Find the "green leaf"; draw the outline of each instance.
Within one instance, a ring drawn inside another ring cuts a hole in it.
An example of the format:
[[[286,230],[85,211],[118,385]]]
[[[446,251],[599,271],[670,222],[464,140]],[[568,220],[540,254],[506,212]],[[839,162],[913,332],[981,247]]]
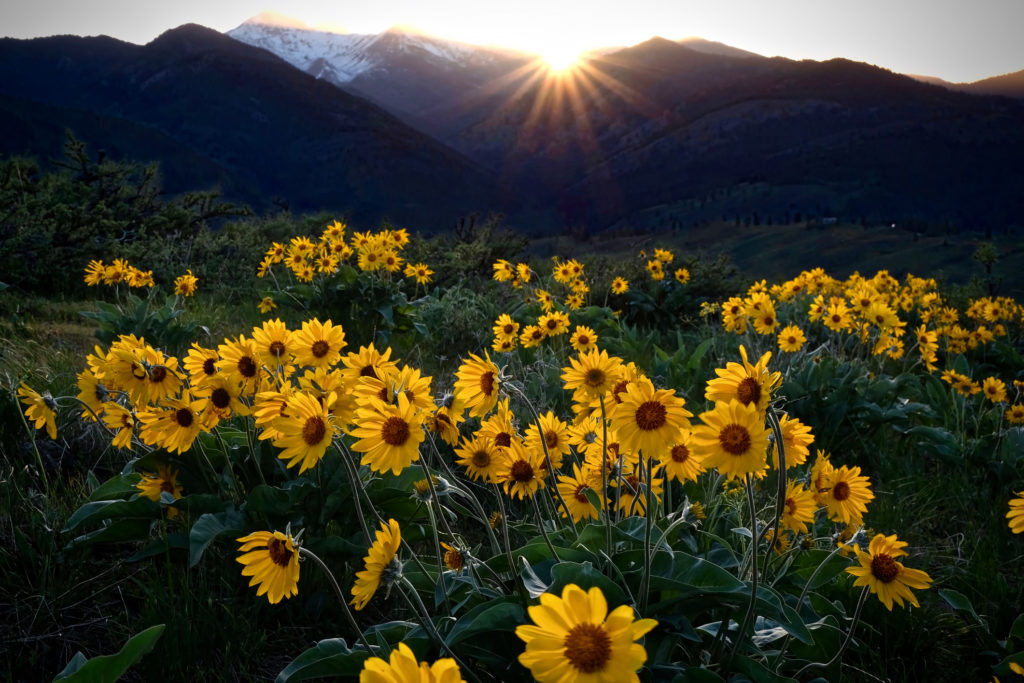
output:
[[[190,567],[194,567],[200,560],[207,547],[213,542],[216,537],[222,534],[229,533],[241,535],[244,525],[244,514],[233,510],[220,513],[207,513],[202,515],[192,527],[189,538],[190,562]]]
[[[537,598],[548,590],[548,584],[542,581],[528,561],[524,556],[519,558],[523,566],[520,575],[523,581],[525,587],[530,597]]]
[[[952,589],[939,589],[938,594],[955,610],[965,612],[970,615],[975,623],[986,628],[987,631],[987,626],[984,621],[977,613],[970,600],[963,594]]]
[[[739,671],[746,674],[755,683],[796,683],[795,679],[790,678],[776,674],[757,661],[751,658],[742,656],[734,659],[733,665]]]
[[[87,661],[80,653],[75,655],[64,670],[55,677],[54,681],[65,681],[69,683],[114,683],[133,665],[152,649],[164,630],[165,625],[161,624],[149,628],[130,638],[117,654],[100,656]]]
[[[144,540],[149,537],[151,528],[156,520],[141,518],[131,518],[115,520],[99,528],[75,538],[67,544],[66,549],[79,548],[99,543],[113,543]]]
[[[320,641],[315,647],[308,649],[291,662],[276,678],[276,683],[287,683],[291,681],[300,681],[323,677],[332,677],[339,679],[356,680],[369,654],[362,649],[354,650],[348,647],[345,639],[333,638]]]
[[[63,531],[68,532],[78,527],[92,522],[115,519],[137,518],[156,519],[160,517],[161,509],[159,504],[147,498],[141,497],[128,501],[95,501],[86,503],[75,512],[68,520]]]
[[[493,601],[479,605],[460,616],[455,626],[449,634],[446,640],[450,647],[470,637],[481,634],[513,631],[517,625],[525,623],[526,611],[519,602],[511,598],[500,601]]]
[[[630,602],[622,589],[613,581],[595,569],[590,562],[579,563],[563,561],[554,566],[552,570],[553,583],[548,587],[547,592],[560,595],[563,589],[570,584],[575,584],[585,591],[596,586],[603,592],[610,609]]]
[[[89,496],[89,501],[102,501],[126,498],[133,494],[139,493],[139,489],[135,486],[141,479],[140,475],[136,474],[121,474],[110,479],[95,488]]]

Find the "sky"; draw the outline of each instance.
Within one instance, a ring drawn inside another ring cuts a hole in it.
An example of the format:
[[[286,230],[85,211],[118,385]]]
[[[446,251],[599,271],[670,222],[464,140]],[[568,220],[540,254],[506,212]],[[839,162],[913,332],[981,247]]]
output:
[[[483,45],[497,45],[540,53],[635,44],[656,35],[671,39],[695,36],[724,43],[765,55],[818,60],[840,57],[866,62],[903,73],[934,76],[955,82],[966,82],[1024,69],[1024,0],[500,0],[220,0],[175,0],[171,3],[142,0],[4,0],[0,5],[0,36],[27,38],[59,34],[106,35],[139,44],[147,43],[165,30],[193,22],[224,32],[267,10],[295,17],[312,26],[373,34],[395,25],[411,26],[431,34]]]

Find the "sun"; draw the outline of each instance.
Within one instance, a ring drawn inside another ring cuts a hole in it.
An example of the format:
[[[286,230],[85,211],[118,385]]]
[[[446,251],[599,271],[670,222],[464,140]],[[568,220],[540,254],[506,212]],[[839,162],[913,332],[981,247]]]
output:
[[[581,53],[579,49],[568,45],[556,45],[545,46],[540,55],[548,69],[554,72],[562,72],[571,68],[576,65],[580,58]]]

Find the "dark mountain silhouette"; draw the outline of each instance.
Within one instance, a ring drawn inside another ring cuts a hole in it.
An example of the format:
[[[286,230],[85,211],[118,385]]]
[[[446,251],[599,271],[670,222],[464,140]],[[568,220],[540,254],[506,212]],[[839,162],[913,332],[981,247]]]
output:
[[[997,95],[1018,98],[1024,98],[1024,70],[996,76],[972,82],[953,83],[936,77],[924,75],[911,75],[914,79],[924,82],[942,86],[949,89],[976,94],[989,95]]]
[[[56,156],[64,126],[94,145],[144,160],[161,160],[167,190],[197,189],[199,184],[218,183],[229,197],[262,208],[278,197],[287,200],[293,209],[348,211],[358,221],[377,221],[383,217],[419,228],[444,228],[466,213],[494,208],[489,174],[477,165],[396,119],[375,105],[294,69],[280,58],[200,26],[188,25],[166,32],[148,45],[138,46],[107,38],[58,37],[32,40],[0,39],[0,115],[4,124],[0,152]]]

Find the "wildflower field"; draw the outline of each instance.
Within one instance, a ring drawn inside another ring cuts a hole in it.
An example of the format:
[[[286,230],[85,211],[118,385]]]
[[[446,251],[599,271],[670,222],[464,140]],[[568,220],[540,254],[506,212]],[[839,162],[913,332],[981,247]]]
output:
[[[92,297],[47,310],[85,315],[89,332],[76,342],[32,326],[30,311],[4,321],[0,394],[3,678],[10,680],[125,680],[604,681],[1024,681],[1024,305],[980,287],[945,287],[927,274],[793,272],[788,280],[748,282],[665,242],[614,259],[577,252],[530,259],[521,240],[487,229],[452,242],[388,226],[365,232],[334,219],[289,222],[290,233],[226,257],[168,267],[159,250],[116,253],[71,265]]]

